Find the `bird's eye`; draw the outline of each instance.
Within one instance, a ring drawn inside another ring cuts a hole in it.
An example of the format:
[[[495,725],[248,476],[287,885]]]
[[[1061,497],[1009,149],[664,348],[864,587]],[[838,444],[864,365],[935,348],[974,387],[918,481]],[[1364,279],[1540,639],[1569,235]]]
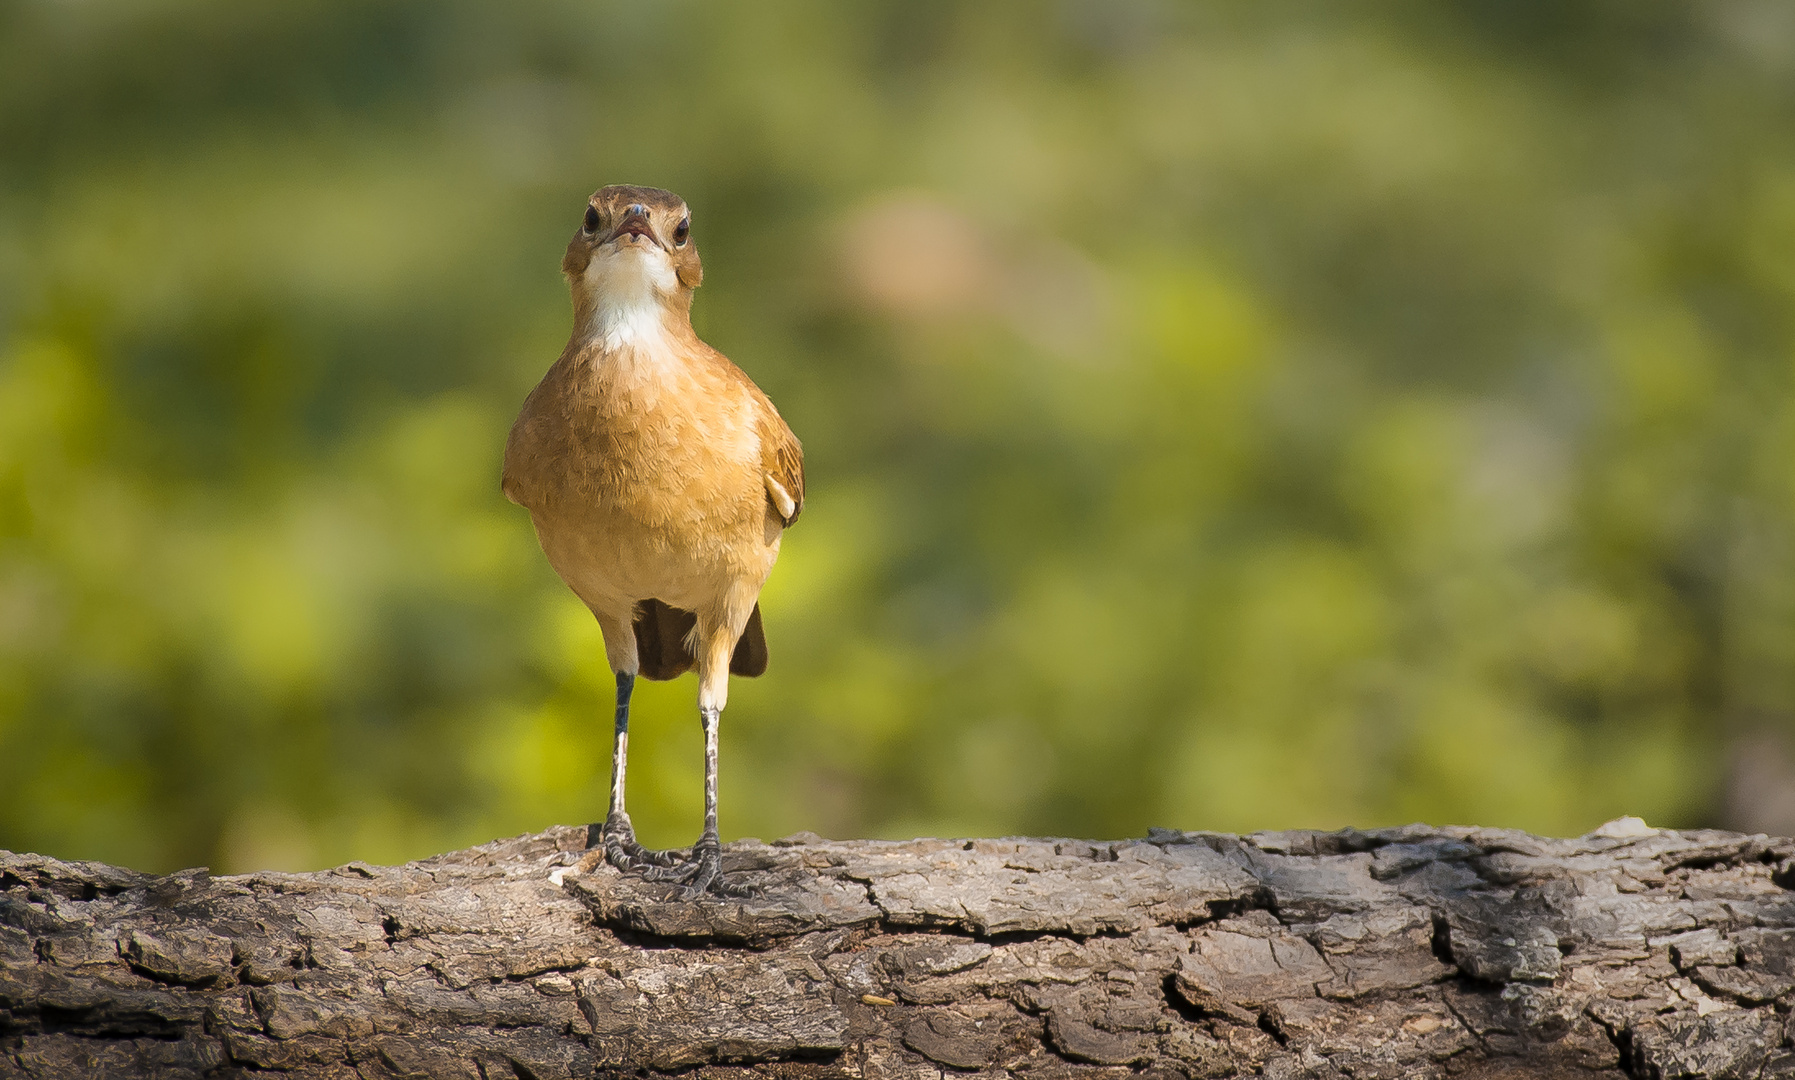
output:
[[[597,231],[600,223],[600,217],[598,212],[595,207],[588,206],[584,216],[583,226],[586,233],[593,233]]]
[[[690,225],[690,221],[689,216],[682,219],[676,227],[673,233],[673,237],[677,245],[684,246],[689,237]]]

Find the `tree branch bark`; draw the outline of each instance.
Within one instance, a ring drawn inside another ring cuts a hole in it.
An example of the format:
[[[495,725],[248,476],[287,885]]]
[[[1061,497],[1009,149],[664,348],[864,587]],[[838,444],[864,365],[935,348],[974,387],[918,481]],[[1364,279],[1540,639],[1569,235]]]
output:
[[[585,857],[585,829],[558,828],[395,868],[351,864],[328,872],[210,877],[202,870],[157,877],[96,864],[0,853],[0,1077],[184,1077],[279,1071],[295,1077],[537,1078],[671,1074],[935,1078],[961,1070],[1034,1077],[1377,1077],[1512,1076],[1795,1077],[1787,1030],[1795,979],[1795,842],[1727,833],[1654,831],[1626,818],[1579,840],[1464,827],[1224,835],[1157,831],[1146,841],[1000,840],[833,843],[811,836],[729,845],[725,866],[761,891],[756,899],[679,901],[668,888],[625,878]]]

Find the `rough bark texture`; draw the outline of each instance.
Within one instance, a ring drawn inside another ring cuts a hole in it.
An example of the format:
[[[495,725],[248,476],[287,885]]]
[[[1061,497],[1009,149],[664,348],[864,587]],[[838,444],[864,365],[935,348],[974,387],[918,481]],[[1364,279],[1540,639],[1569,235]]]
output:
[[[106,866],[0,853],[0,1077],[176,1077],[278,1072],[300,1077],[563,1077],[628,1074],[921,1077],[973,1071],[1032,1077],[1336,1077],[1533,1076],[1795,1077],[1787,1020],[1795,989],[1795,842],[1724,833],[1652,831],[1628,820],[1566,841],[1498,830],[1426,828],[1239,836],[1162,832],[1140,841],[1019,840],[832,842],[809,836],[729,845],[725,865],[763,892],[758,899],[679,901],[667,890],[580,863],[587,832],[565,827],[390,869],[353,863],[329,872],[211,878],[197,870],[158,878]]]

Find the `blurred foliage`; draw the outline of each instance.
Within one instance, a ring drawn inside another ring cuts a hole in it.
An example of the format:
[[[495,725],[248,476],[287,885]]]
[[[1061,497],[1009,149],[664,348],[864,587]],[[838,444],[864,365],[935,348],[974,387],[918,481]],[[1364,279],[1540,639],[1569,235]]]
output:
[[[744,4],[338,0],[0,0],[0,846],[161,868],[206,863],[223,870],[396,860],[603,812],[611,688],[596,625],[544,564],[524,515],[497,492],[502,438],[523,396],[564,344],[570,313],[557,262],[590,190],[609,181],[665,185],[689,199],[708,272],[697,328],[761,382],[807,445],[811,499],[764,596],[773,669],[734,686],[722,733],[725,835],[1141,834],[1150,824],[1227,830],[1453,820],[1575,834],[1624,811],[1667,825],[1719,817],[1729,741],[1795,718],[1795,10],[1781,3],[1174,4],[1170,2]],[[681,845],[698,830],[701,758],[691,679],[639,692],[631,808],[646,841]]]

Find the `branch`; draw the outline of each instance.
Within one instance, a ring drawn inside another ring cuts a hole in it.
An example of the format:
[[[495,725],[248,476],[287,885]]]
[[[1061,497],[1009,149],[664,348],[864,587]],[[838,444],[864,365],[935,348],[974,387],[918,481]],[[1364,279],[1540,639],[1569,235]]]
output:
[[[0,1077],[184,1077],[282,1069],[294,1077],[559,1077],[670,1074],[705,1066],[707,1075],[929,1077],[966,1069],[1040,1077],[1390,1076],[1795,1076],[1784,1027],[1795,984],[1795,842],[1717,832],[1654,831],[1625,818],[1579,840],[1466,828],[1222,835],[1157,831],[1145,842],[1020,840],[833,842],[810,836],[729,845],[725,864],[758,898],[690,901],[584,860],[585,829],[558,828],[406,865],[213,878],[201,870],[156,877],[96,864],[0,853]]]

